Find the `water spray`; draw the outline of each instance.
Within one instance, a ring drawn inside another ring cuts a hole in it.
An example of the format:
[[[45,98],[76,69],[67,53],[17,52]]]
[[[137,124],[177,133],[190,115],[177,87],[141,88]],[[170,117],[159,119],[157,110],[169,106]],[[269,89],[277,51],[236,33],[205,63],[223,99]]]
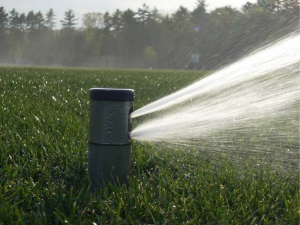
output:
[[[90,91],[90,109],[89,132],[89,145],[88,166],[88,170],[92,185],[92,190],[96,190],[101,185],[116,181],[122,185],[127,183],[127,178],[130,174],[131,166],[130,167],[131,157],[131,139],[130,134],[132,127],[132,120],[130,116],[133,110],[134,90],[130,89],[95,88],[91,88]]]
[[[240,160],[244,162],[250,155],[266,163],[271,162],[279,168],[297,168],[299,164],[299,111],[300,81],[299,77],[300,67],[300,37],[299,32],[293,32],[282,39],[252,53],[238,61],[221,69],[202,79],[174,93],[149,104],[137,110],[131,114],[132,119],[153,113],[151,117],[144,120],[132,131],[131,137],[135,140],[141,142],[149,142],[163,145],[163,149],[174,149],[179,146],[192,152],[193,154],[208,158],[227,155],[233,160]]]

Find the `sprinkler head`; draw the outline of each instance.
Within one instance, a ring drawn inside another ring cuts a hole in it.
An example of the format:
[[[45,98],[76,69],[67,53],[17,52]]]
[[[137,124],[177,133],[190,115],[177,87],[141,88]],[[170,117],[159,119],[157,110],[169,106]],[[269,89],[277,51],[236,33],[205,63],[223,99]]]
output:
[[[133,110],[134,90],[130,89],[97,88],[96,88],[92,88],[90,91],[90,109],[89,132],[89,145],[88,168],[89,174],[92,184],[92,190],[97,189],[102,184],[106,184],[109,182],[113,182],[117,179],[120,184],[127,184],[127,178],[130,174],[131,166],[131,139],[130,135],[132,127],[132,120],[130,116]]]

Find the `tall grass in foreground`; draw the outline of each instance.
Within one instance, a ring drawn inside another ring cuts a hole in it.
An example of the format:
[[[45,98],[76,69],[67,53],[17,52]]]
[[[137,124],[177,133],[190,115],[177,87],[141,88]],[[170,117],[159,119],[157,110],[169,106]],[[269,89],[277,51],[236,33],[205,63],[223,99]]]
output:
[[[70,69],[22,68],[0,68],[0,220],[0,224],[56,224],[65,223],[76,224],[80,223],[89,224],[93,223],[102,224],[143,224],[156,223],[179,224],[183,223],[198,224],[214,223],[219,224],[299,224],[299,171],[287,174],[281,174],[266,166],[253,166],[252,161],[245,160],[243,164],[235,164],[226,158],[210,156],[193,155],[178,146],[170,152],[170,148],[145,144],[133,143],[132,155],[132,175],[127,188],[112,184],[95,193],[91,193],[87,170],[88,100],[88,90],[92,87],[114,87],[133,88],[136,92],[135,108],[138,108],[191,82],[205,74],[194,72],[181,74],[173,71],[97,70]]]

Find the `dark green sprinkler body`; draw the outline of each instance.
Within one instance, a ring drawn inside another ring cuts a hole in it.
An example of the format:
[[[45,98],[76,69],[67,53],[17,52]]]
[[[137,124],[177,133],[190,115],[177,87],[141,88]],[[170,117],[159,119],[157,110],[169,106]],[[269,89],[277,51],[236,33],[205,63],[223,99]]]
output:
[[[109,182],[118,182],[121,184],[127,184],[127,178],[130,174],[131,166],[131,141],[130,134],[132,126],[132,120],[130,116],[133,110],[134,90],[130,89],[95,88],[91,88],[90,91],[90,109],[89,132],[89,145],[88,166],[88,170],[92,185],[92,190],[96,190],[99,186],[107,184]]]

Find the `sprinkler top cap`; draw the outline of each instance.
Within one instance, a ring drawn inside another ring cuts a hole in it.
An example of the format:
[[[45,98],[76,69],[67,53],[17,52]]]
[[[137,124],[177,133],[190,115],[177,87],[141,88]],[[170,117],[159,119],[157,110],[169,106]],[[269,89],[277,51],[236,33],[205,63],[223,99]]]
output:
[[[133,89],[127,89],[109,88],[91,88],[90,91],[90,100],[110,101],[134,101],[135,94]]]

